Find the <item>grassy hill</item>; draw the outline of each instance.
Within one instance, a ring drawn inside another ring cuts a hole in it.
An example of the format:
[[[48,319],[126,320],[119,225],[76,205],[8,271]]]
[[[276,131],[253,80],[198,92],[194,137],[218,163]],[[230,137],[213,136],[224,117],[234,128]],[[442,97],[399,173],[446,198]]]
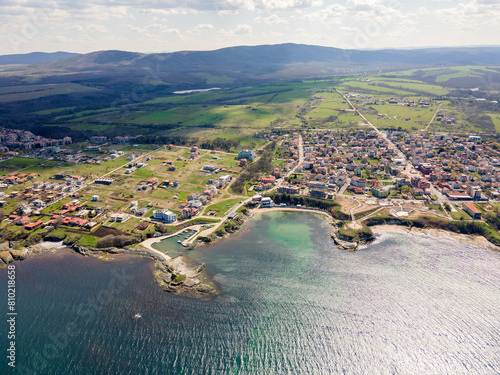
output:
[[[356,103],[369,119],[383,128],[424,129],[465,132],[469,129],[495,133],[500,112],[498,105],[500,86],[500,48],[435,48],[431,49],[363,51],[295,44],[230,47],[212,51],[186,51],[171,53],[149,54],[121,51],[102,51],[66,57],[52,54],[53,60],[31,65],[0,65],[0,122],[3,126],[30,130],[38,134],[53,138],[69,135],[76,140],[85,140],[94,135],[114,136],[123,134],[174,137],[196,137],[200,139],[213,139],[222,133],[226,139],[243,139],[243,144],[252,144],[251,135],[267,129],[342,128],[359,126],[360,118],[344,111],[346,106],[335,90],[358,93],[368,97]],[[394,106],[374,106],[365,103],[391,98],[396,96],[402,100],[442,99],[442,110],[458,120],[451,128],[431,121],[439,104],[433,105],[425,111]],[[211,88],[218,87],[222,90],[175,96],[174,91]],[[324,101],[311,103],[314,94],[324,97]],[[25,59],[35,61],[39,57],[26,55]]]

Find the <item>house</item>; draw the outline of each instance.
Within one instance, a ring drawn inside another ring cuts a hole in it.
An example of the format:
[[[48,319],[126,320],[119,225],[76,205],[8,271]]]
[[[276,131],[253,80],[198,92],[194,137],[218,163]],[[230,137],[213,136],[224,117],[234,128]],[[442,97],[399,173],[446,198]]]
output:
[[[110,221],[113,222],[123,222],[127,220],[129,216],[127,214],[121,213],[115,213],[110,216]]]
[[[465,202],[463,205],[464,211],[468,214],[474,219],[480,220],[482,212],[472,203],[469,202]]]
[[[366,180],[355,176],[351,178],[351,185],[355,186],[356,187],[365,187],[366,185]]]
[[[61,223],[65,225],[72,226],[83,226],[87,224],[88,220],[83,219],[74,217],[67,217],[63,218]]]
[[[243,159],[247,159],[248,161],[252,161],[255,159],[256,155],[254,151],[252,150],[241,150],[238,154],[238,158],[239,160]]]
[[[139,230],[146,230],[149,226],[151,224],[147,222],[143,222],[137,226],[136,229]]]
[[[261,202],[260,207],[263,208],[270,207],[274,207],[275,205],[274,201],[271,198],[267,197],[263,197],[261,200]]]
[[[447,191],[446,194],[450,200],[470,200],[471,198],[468,194],[464,192],[454,191]]]
[[[182,209],[181,214],[183,218],[190,218],[194,216],[199,213],[199,209],[195,207],[184,207],[186,208]]]
[[[311,188],[309,195],[313,198],[323,199],[326,197],[326,193],[324,190],[312,189]]]
[[[177,215],[167,209],[162,209],[164,210],[154,210],[153,213],[153,217],[154,219],[164,221],[168,223],[172,223],[177,221]]]
[[[28,217],[22,217],[18,219],[15,222],[16,225],[22,226],[28,224],[30,222],[30,218]]]
[[[427,163],[419,163],[419,166],[418,164],[417,169],[425,175],[432,173],[432,169],[433,171],[431,164]]]
[[[482,191],[480,187],[471,185],[468,185],[467,189],[467,193],[472,197],[472,199],[476,200],[481,198],[481,195]]]
[[[216,166],[212,165],[204,165],[202,170],[205,172],[212,172],[216,170],[217,168]]]
[[[29,223],[25,225],[25,229],[29,230],[34,229],[42,225],[43,223],[43,221],[39,220],[38,221],[31,223]]]
[[[231,182],[232,178],[232,176],[230,175],[220,176],[216,181],[217,181],[217,186],[220,187],[224,186]]]
[[[193,193],[189,193],[187,197],[188,201],[196,200],[200,198],[200,195],[196,193],[192,192]]]
[[[108,178],[99,178],[94,181],[94,184],[96,184],[111,185],[114,181],[114,179]]]
[[[258,194],[257,194],[252,197],[252,202],[253,204],[261,202],[262,198],[263,198],[262,195]]]
[[[149,178],[146,182],[147,184],[151,186],[156,184],[158,182],[158,178],[156,177],[151,177],[153,178]]]
[[[274,185],[276,182],[276,177],[274,176],[263,176],[260,178],[260,182],[263,184],[269,184]]]
[[[280,186],[277,191],[280,194],[300,194],[300,192],[299,188],[291,186]]]
[[[375,186],[371,188],[371,192],[374,197],[381,198],[383,199],[388,197],[390,193],[390,190],[387,188],[381,187],[377,187]]]

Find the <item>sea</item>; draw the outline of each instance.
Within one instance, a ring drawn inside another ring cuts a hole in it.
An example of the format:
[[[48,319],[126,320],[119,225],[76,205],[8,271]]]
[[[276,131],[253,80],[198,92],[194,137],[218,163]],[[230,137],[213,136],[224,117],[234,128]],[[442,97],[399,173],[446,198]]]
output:
[[[240,231],[213,245],[200,247],[185,254],[193,264],[207,263],[206,271],[217,284],[220,294],[201,298],[164,292],[153,279],[154,263],[151,259],[128,255],[109,256],[101,259],[81,256],[67,249],[50,252],[15,263],[16,287],[15,368],[8,365],[7,269],[0,269],[3,318],[1,374],[55,374],[59,375],[136,374],[215,374],[412,374],[500,374],[500,253],[445,238],[435,238],[424,234],[382,233],[375,241],[356,252],[339,251],[330,238],[331,226],[319,215],[307,213],[276,212],[259,215],[247,221]]]

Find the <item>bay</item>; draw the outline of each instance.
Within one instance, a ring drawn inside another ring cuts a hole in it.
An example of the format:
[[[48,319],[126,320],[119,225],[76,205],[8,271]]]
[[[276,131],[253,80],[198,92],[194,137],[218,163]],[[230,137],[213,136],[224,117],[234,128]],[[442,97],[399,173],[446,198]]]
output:
[[[56,374],[429,374],[500,374],[500,303],[500,254],[449,239],[402,233],[385,233],[360,252],[338,251],[329,236],[331,227],[317,214],[283,212],[263,214],[249,220],[239,232],[211,246],[198,248],[188,254],[196,263],[207,262],[207,271],[216,281],[221,291],[219,295],[203,298],[165,293],[152,278],[154,263],[150,259],[123,255],[106,260],[84,257],[66,250],[34,257],[16,264],[17,288],[17,373]],[[6,270],[1,270],[2,300],[6,301]],[[3,359],[2,374],[12,373]],[[133,318],[139,312],[143,318]]]

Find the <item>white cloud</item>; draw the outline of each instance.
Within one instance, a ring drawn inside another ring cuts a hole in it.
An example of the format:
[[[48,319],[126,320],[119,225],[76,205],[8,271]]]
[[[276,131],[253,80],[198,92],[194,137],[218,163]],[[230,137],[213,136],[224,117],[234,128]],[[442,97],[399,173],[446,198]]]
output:
[[[87,26],[86,29],[90,31],[94,31],[102,33],[108,32],[108,29],[103,25],[93,24],[91,24]]]
[[[199,35],[203,32],[205,32],[208,30],[212,30],[216,28],[211,24],[199,24],[194,27],[194,28],[187,32],[190,34],[195,35]]]
[[[263,23],[269,25],[284,24],[288,23],[288,20],[280,17],[275,14],[270,15],[272,16],[264,17],[256,17],[254,21],[257,23]]]
[[[400,0],[78,0],[0,0],[0,34],[6,43],[0,43],[0,53],[12,53],[44,49],[122,49],[152,52],[156,49],[168,50],[185,49],[211,49],[230,45],[291,42],[328,45],[338,47],[369,48],[423,45],[498,44],[498,29],[500,25],[500,0],[422,0],[416,3]],[[8,40],[13,33],[20,41],[17,46]]]
[[[139,9],[139,12],[146,14],[163,15],[163,16],[174,15],[181,15],[196,14],[200,13],[197,10],[188,8],[181,8],[163,9],[148,8],[144,9]]]
[[[274,10],[286,10],[300,8],[304,8],[321,6],[323,2],[322,0],[256,0],[256,7],[261,9]]]
[[[252,27],[246,24],[241,24],[237,26],[235,32],[237,34],[248,34],[252,32]]]
[[[255,8],[255,2],[252,0],[220,0],[219,2],[215,2],[214,5],[214,9],[220,8],[220,10],[226,9],[230,9],[237,10],[235,9],[254,10]]]
[[[195,28],[199,30],[208,29],[214,29],[215,27],[211,24],[198,24]]]

